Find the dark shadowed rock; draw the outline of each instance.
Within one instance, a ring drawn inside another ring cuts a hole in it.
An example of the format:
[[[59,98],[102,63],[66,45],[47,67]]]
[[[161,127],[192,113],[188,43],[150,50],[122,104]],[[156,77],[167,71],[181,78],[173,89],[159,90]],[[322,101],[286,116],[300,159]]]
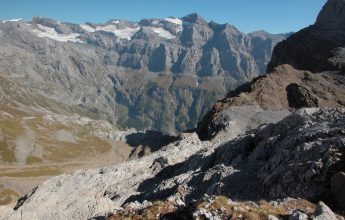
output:
[[[319,14],[316,21],[316,25],[318,25],[326,29],[341,29],[345,27],[345,1],[343,0],[328,0],[327,4],[325,5]]]
[[[273,51],[272,58],[267,68],[267,73],[270,73],[276,67],[283,64],[289,64],[298,69],[307,70],[314,72],[318,72],[328,70],[338,70],[343,68],[331,61],[337,56],[334,54],[339,47],[345,47],[345,0],[328,0],[319,15],[315,24],[303,29],[277,45]]]
[[[318,105],[318,99],[312,94],[313,93],[303,86],[299,85],[295,83],[291,83],[286,87],[287,97],[289,105],[289,107],[295,108],[310,107],[317,107]]]
[[[343,172],[339,172],[335,174],[334,174],[331,179],[331,189],[333,196],[337,202],[338,206],[345,210],[345,173]]]

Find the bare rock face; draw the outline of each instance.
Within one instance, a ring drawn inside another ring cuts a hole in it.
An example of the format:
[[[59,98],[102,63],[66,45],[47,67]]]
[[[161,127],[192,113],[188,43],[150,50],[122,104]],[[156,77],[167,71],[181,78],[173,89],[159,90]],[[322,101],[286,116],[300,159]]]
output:
[[[298,210],[296,210],[289,216],[289,220],[308,220],[308,216],[307,214],[302,212]]]
[[[338,206],[342,208],[343,209],[345,209],[345,173],[343,172],[339,172],[335,174],[334,174],[331,179],[331,191],[334,197],[337,202]]]
[[[250,130],[269,123],[275,123],[287,116],[290,112],[286,109],[276,110],[265,110],[258,106],[250,105],[244,105],[240,106],[234,106],[225,108],[216,113],[206,120],[205,119],[199,123],[197,129],[199,137],[203,140],[221,136],[223,135],[229,138],[233,138],[237,136],[241,132]],[[219,104],[218,106],[222,108]]]
[[[289,104],[290,107],[300,108],[305,107],[317,107],[318,105],[318,101],[317,97],[314,96],[311,91],[308,90],[308,89],[301,85],[299,85],[295,83],[291,83],[286,87],[287,97]]]
[[[340,153],[345,148],[345,110],[340,108],[311,108],[300,110],[290,115],[278,123],[254,130],[231,140],[213,142],[201,142],[195,134],[184,134],[179,141],[168,145],[161,150],[139,160],[130,161],[116,166],[93,170],[75,172],[55,177],[45,182],[21,199],[14,211],[8,211],[0,215],[2,219],[36,218],[41,219],[59,219],[67,217],[71,219],[87,219],[98,216],[104,216],[108,213],[116,211],[127,204],[139,202],[140,204],[158,200],[166,200],[171,197],[187,204],[195,199],[201,199],[205,193],[209,195],[224,195],[234,200],[257,201],[263,198],[268,200],[272,199],[292,197],[319,198],[329,195],[330,189],[326,186],[330,179],[329,175],[343,170],[336,168],[339,163],[343,163]],[[321,204],[320,211],[315,217],[320,219],[334,216],[333,212]]]
[[[341,29],[345,27],[345,10],[344,5],[345,7],[345,1],[343,0],[329,0],[325,6],[323,8],[319,14],[316,21],[316,24],[324,28],[329,29]]]
[[[334,213],[325,203],[321,202],[320,201],[317,207],[315,215],[311,218],[314,220],[336,220],[338,219]]]
[[[344,10],[345,0],[328,0],[318,16],[316,23],[292,35],[286,40],[278,44],[274,49],[271,60],[267,68],[267,73],[270,73],[276,67],[283,64],[289,64],[298,69],[307,70],[314,72],[318,72],[328,70],[339,70],[344,68],[334,63],[334,59],[339,59],[337,52],[341,48],[345,47],[345,8]]]
[[[262,129],[271,132],[268,136],[272,136],[275,132],[277,139],[269,138],[267,142],[260,143],[255,149],[252,155],[256,158],[269,158],[265,165],[261,169],[259,176],[263,182],[265,191],[271,196],[275,197],[286,196],[300,196],[306,198],[315,198],[319,195],[327,195],[329,189],[325,188],[323,184],[330,181],[330,175],[337,170],[336,166],[341,160],[340,155],[336,156],[336,152],[341,152],[344,148],[344,141],[343,136],[344,128],[342,124],[344,120],[344,116],[342,115],[343,109],[322,109],[321,111],[311,108],[303,109],[281,121],[277,126]],[[283,138],[285,131],[289,134],[287,138]],[[326,118],[318,117],[319,112]],[[332,132],[335,136],[329,138]],[[308,116],[308,120],[306,121],[304,116]],[[301,166],[306,160],[308,163]],[[316,127],[309,124],[310,123],[316,125]],[[335,124],[339,122],[339,126]]]

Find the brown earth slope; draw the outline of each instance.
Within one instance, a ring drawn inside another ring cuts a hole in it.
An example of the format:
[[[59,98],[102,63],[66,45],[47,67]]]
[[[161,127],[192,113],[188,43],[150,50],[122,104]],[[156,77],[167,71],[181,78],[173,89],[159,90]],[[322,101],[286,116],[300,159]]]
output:
[[[311,72],[298,70],[289,65],[283,65],[276,68],[269,74],[256,78],[251,82],[243,85],[229,93],[228,97],[219,101],[198,125],[198,131],[201,138],[208,138],[217,126],[213,121],[217,116],[218,113],[234,106],[242,106],[255,105],[267,110],[278,110],[287,109],[292,110],[304,107],[334,107],[345,106],[345,79],[343,73],[339,72],[326,72],[315,74]]]

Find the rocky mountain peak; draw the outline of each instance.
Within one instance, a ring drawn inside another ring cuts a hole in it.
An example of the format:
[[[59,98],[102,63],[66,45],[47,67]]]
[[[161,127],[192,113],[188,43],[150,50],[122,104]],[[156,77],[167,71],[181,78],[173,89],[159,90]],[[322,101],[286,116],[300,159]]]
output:
[[[37,16],[32,18],[31,23],[32,24],[42,31],[48,33],[56,32],[58,34],[68,35],[74,33],[78,34],[83,33],[83,30],[78,26],[80,25],[65,22],[61,22],[56,20],[44,17],[37,17]]]
[[[345,44],[345,0],[328,0],[319,14],[315,24],[303,29],[296,33],[291,35],[288,39],[278,44],[273,51],[271,60],[267,67],[267,73],[272,72],[274,68],[282,64],[289,64],[298,69],[308,70],[312,72],[321,72],[327,70],[338,70],[344,68],[342,56],[343,54],[339,48],[344,48]]]
[[[199,24],[202,25],[207,25],[207,23],[204,19],[203,17],[196,13],[192,13],[192,14],[186,16],[181,19],[186,22]]]
[[[34,16],[36,17],[33,17],[31,22],[35,24],[39,24],[43,25],[48,26],[56,25],[58,22],[56,20],[44,17],[38,16]]]
[[[345,28],[345,0],[328,0],[319,14],[317,18],[316,24],[321,26],[325,28]]]
[[[267,36],[271,35],[271,34],[263,30],[260,30],[256,31],[249,33],[250,35],[255,36],[267,37]]]

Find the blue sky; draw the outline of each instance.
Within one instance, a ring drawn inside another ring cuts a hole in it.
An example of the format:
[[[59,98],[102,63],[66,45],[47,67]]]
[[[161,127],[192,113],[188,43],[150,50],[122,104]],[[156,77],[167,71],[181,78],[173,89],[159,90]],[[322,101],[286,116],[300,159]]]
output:
[[[240,30],[244,32],[249,32],[262,29],[272,33],[280,33],[296,31],[315,22],[316,17],[326,0],[0,0],[0,20],[15,18],[22,18],[29,20],[34,16],[43,16],[63,21],[68,21],[74,23],[83,23],[89,21],[101,23],[114,18],[118,18],[137,21],[143,18],[162,18],[170,16],[181,17],[194,12],[198,13],[208,21],[214,20],[219,23],[229,23],[234,25]]]

